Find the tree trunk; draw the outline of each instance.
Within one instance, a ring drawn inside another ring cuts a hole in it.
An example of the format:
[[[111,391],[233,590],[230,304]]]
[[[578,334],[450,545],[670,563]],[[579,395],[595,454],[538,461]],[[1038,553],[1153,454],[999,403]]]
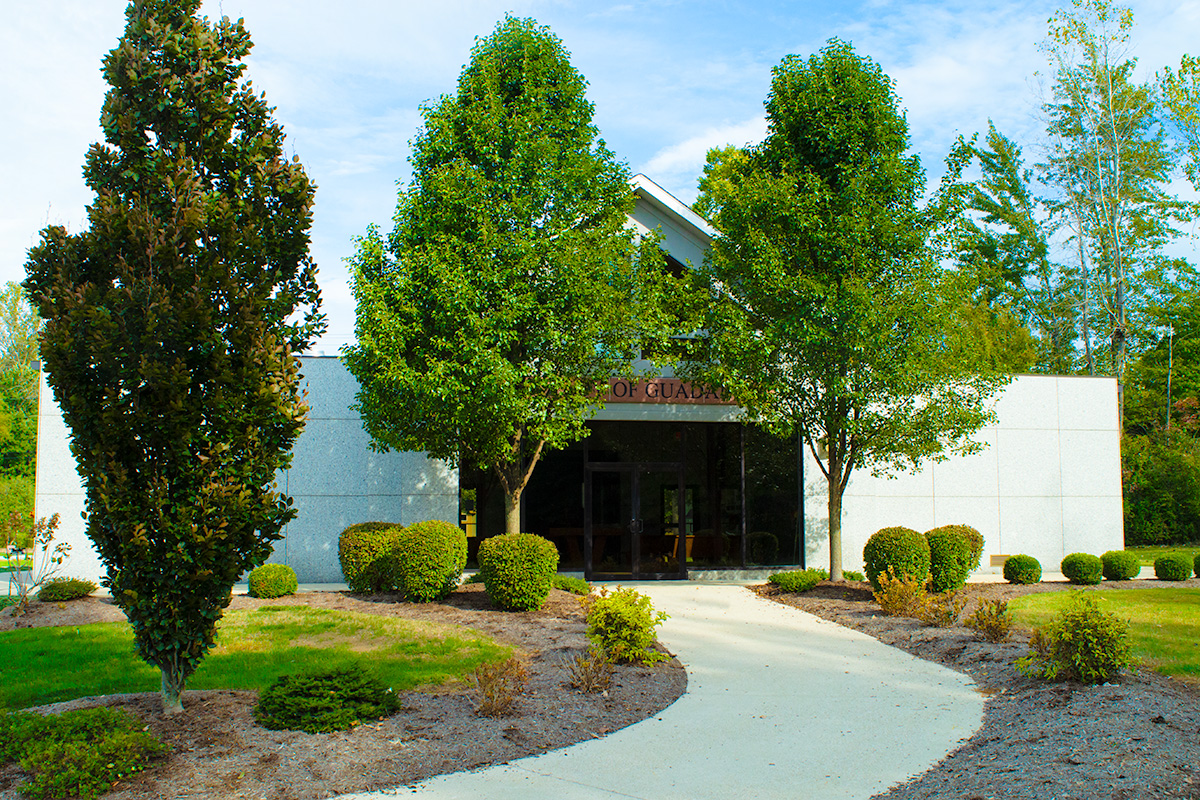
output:
[[[504,500],[505,502],[505,534],[520,533],[520,525],[521,495],[524,487],[523,485],[510,489],[506,488]]]
[[[841,519],[842,495],[840,482],[838,478],[839,470],[835,472],[831,466],[828,478],[828,514],[830,561],[830,580],[839,581],[843,579],[842,556],[842,542]]]
[[[183,709],[181,696],[186,680],[183,676],[179,675],[174,668],[160,667],[161,675],[161,692],[165,714],[169,716],[182,713]]]

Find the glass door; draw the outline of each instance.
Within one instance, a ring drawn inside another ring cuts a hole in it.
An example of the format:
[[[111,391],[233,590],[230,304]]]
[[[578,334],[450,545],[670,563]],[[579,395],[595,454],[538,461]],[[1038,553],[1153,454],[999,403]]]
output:
[[[682,465],[677,463],[607,463],[588,463],[585,470],[584,522],[585,526],[585,574],[590,579],[633,579],[686,578],[686,565],[682,553],[687,533],[687,509],[684,501]]]

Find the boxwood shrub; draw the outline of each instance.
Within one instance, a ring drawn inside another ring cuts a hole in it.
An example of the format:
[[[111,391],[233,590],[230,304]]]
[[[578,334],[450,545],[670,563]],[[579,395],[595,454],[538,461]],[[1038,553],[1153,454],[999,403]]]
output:
[[[863,552],[866,576],[876,591],[881,589],[877,576],[890,569],[896,577],[910,576],[923,583],[928,575],[930,566],[930,553],[928,541],[921,533],[906,527],[887,527],[876,532],[868,539]]]
[[[1006,581],[1013,584],[1028,585],[1040,582],[1042,574],[1042,570],[1039,560],[1027,554],[1018,554],[1008,557],[1005,561],[1003,568],[1003,575]]]
[[[467,536],[461,528],[443,520],[430,520],[406,526],[397,535],[392,553],[395,571],[397,589],[411,602],[428,602],[442,599],[456,588],[467,560]]]
[[[394,563],[392,555],[396,539],[402,529],[398,524],[384,522],[365,522],[349,526],[339,536],[339,560],[343,576],[350,590],[357,593],[374,593],[392,591],[395,585]]]
[[[1111,581],[1131,580],[1139,574],[1141,566],[1138,556],[1133,552],[1123,550],[1105,552],[1101,557],[1103,579]]]
[[[540,608],[549,594],[557,570],[558,552],[552,542],[528,532],[489,537],[480,543],[478,558],[487,594],[494,605],[505,610],[532,610]]]
[[[1166,554],[1156,559],[1154,565],[1155,575],[1159,580],[1172,581],[1182,581],[1190,578],[1192,565],[1191,560],[1185,552],[1175,552]]]
[[[1099,557],[1085,553],[1073,553],[1066,556],[1060,563],[1060,570],[1070,583],[1078,585],[1091,585],[1098,584],[1102,577],[1102,563]]]
[[[265,564],[251,571],[248,580],[248,592],[251,597],[270,599],[295,594],[298,588],[298,582],[296,574],[290,566],[279,564]]]
[[[970,551],[969,564],[969,572],[980,568],[984,544],[984,536],[976,529],[967,525],[944,525],[936,528],[926,533],[926,537],[935,532],[954,532],[966,540]]]
[[[971,545],[967,538],[960,532],[955,530],[948,530],[944,527],[932,530],[925,534],[929,547],[930,559],[930,590],[939,593],[957,590],[963,586],[970,573],[973,556]]]

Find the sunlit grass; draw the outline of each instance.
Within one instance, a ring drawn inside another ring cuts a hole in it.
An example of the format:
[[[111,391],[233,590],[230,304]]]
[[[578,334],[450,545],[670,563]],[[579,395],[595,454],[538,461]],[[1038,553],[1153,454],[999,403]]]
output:
[[[1200,546],[1141,546],[1125,548],[1137,554],[1142,565],[1152,567],[1156,559],[1169,553],[1180,552],[1187,553],[1190,561],[1194,561],[1196,555],[1200,553]]]
[[[1188,588],[1100,590],[1088,593],[1096,598],[1101,609],[1129,622],[1131,642],[1135,656],[1148,666],[1164,674],[1200,680],[1200,589]],[[1032,628],[1048,622],[1070,602],[1073,592],[1046,592],[1023,596],[1008,602],[1018,624]]]
[[[512,650],[481,634],[462,628],[352,612],[296,606],[265,606],[255,610],[228,612],[218,627],[217,643],[188,682],[188,689],[262,689],[281,675],[313,669],[362,664],[396,691],[463,680],[478,664],[507,657]],[[158,690],[160,673],[143,662],[134,654],[132,633],[126,622],[63,627],[45,627],[0,633],[0,657],[4,678],[0,683],[0,708],[22,708],[92,695]]]

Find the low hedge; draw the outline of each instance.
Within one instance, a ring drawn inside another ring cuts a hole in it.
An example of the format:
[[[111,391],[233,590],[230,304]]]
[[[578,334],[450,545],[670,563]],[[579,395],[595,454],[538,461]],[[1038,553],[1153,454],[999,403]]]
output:
[[[79,599],[89,596],[98,589],[97,584],[91,580],[65,577],[56,577],[41,586],[37,594],[38,600],[44,602],[61,602]]]
[[[1141,566],[1139,557],[1133,552],[1123,550],[1119,551],[1107,551],[1101,557],[1103,579],[1111,581],[1131,580],[1140,573]]]
[[[295,594],[298,588],[298,582],[296,574],[290,566],[279,564],[265,564],[251,571],[248,580],[248,592],[251,597],[270,599]]]
[[[385,522],[365,522],[349,526],[339,535],[339,560],[343,576],[351,591],[357,593],[375,593],[391,591],[395,586],[395,567],[392,553],[402,526]]]
[[[1102,563],[1099,557],[1085,553],[1072,553],[1063,558],[1060,564],[1060,570],[1070,583],[1078,585],[1094,585],[1100,583],[1102,576]]]
[[[461,528],[443,520],[430,520],[410,525],[402,529],[396,537],[392,555],[394,565],[396,587],[410,602],[428,602],[442,599],[456,588],[467,560],[467,536]]]
[[[1041,581],[1042,571],[1040,563],[1036,558],[1026,554],[1018,554],[1008,557],[1005,561],[1003,568],[1003,574],[1006,581],[1013,584],[1024,585],[1036,584]]]
[[[1164,555],[1156,559],[1154,563],[1155,574],[1158,579],[1168,581],[1181,581],[1186,580],[1190,577],[1192,570],[1191,560],[1187,554],[1182,552],[1176,552]]]
[[[540,608],[549,594],[558,565],[558,553],[553,543],[539,536],[527,533],[514,533],[485,538],[480,544],[478,558],[487,594],[494,605],[504,610],[532,610]]]
[[[928,575],[930,566],[930,553],[928,541],[921,533],[907,527],[887,527],[879,530],[868,539],[863,552],[866,576],[876,591],[882,589],[877,577],[890,569],[896,577],[909,576],[923,583]]]

